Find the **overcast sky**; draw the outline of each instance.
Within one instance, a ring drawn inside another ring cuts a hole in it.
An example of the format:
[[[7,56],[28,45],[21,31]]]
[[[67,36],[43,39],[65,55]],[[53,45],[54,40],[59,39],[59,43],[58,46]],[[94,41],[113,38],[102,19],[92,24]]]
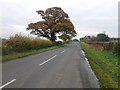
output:
[[[13,35],[20,32],[25,35],[29,35],[29,31],[26,31],[26,28],[28,24],[32,22],[36,22],[40,20],[40,16],[35,12],[38,10],[44,10],[51,7],[61,7],[70,17],[70,18],[74,25],[78,35],[77,34],[77,38],[84,37],[82,36],[89,35],[95,35],[101,32],[105,32],[111,37],[117,37],[118,35],[118,1],[120,0],[0,0],[0,13],[2,13],[0,17],[1,17],[0,30],[0,37],[4,38],[8,38],[11,35]]]

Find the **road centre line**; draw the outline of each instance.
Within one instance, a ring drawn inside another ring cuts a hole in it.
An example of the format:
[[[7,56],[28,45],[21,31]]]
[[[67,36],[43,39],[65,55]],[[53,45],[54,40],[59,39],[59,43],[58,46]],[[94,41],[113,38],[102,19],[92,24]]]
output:
[[[68,47],[65,51],[64,49],[62,52],[59,53],[62,53],[69,49]]]
[[[3,88],[16,81],[16,79],[14,79],[9,82],[1,86],[0,85],[0,90]],[[57,56],[58,55],[54,55],[54,56],[45,61],[38,65],[40,65],[40,66],[48,62]],[[69,49],[69,48],[65,50],[59,53],[64,53],[65,51]]]
[[[40,65],[40,66],[48,62],[57,56],[58,55],[54,55],[54,56],[45,61],[38,65]]]
[[[54,56],[45,61],[38,65],[41,65],[39,66],[43,65],[51,60],[57,56],[58,55],[54,55]],[[69,49],[68,47],[67,49],[59,53],[64,53],[65,51]]]
[[[65,50],[59,53],[63,53],[67,50]]]
[[[0,90],[3,88],[16,81],[16,79],[14,79],[5,84],[1,86],[0,85]],[[45,61],[38,65],[40,65],[40,66],[48,62],[57,56],[58,55],[54,55],[54,56]],[[65,51],[69,49],[68,47],[67,49],[59,53],[64,53]]]
[[[0,85],[0,90],[10,84],[14,82],[15,81],[17,80],[15,79],[14,79],[9,82],[1,86]]]

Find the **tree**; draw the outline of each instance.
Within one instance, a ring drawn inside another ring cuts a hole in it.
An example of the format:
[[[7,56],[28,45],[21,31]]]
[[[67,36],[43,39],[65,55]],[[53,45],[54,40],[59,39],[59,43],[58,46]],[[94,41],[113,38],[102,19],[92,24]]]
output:
[[[91,41],[97,41],[97,37],[95,36],[91,36]]]
[[[70,20],[68,14],[63,11],[60,7],[51,7],[53,8],[49,8],[44,11],[42,10],[37,11],[38,14],[40,14],[43,20],[35,23],[32,23],[28,24],[27,30],[32,30],[31,33],[32,34],[37,35],[39,37],[45,37],[50,40],[54,42],[55,42],[55,41],[57,38],[56,34],[60,34],[58,35],[62,37],[62,35],[69,35],[72,39],[72,37],[76,36],[76,31],[74,30],[74,26]]]
[[[62,35],[58,37],[64,41],[71,40],[71,37],[68,35]]]
[[[97,41],[109,41],[109,39],[108,35],[107,35],[104,33],[99,33],[97,36]]]

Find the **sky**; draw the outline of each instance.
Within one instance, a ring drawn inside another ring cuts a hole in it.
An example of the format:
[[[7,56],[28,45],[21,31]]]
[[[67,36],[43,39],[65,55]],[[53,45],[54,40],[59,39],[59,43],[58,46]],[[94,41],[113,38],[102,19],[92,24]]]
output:
[[[60,7],[69,15],[70,19],[74,25],[76,30],[77,34],[76,38],[85,37],[83,36],[89,35],[91,36],[96,35],[99,33],[105,32],[110,37],[118,37],[118,1],[120,0],[0,0],[0,37],[3,38],[9,38],[9,36],[19,33],[21,33],[24,35],[30,36],[30,31],[27,31],[26,29],[28,24],[34,22],[40,21],[41,19],[41,17],[35,12],[38,10],[46,10],[47,8],[54,7]]]

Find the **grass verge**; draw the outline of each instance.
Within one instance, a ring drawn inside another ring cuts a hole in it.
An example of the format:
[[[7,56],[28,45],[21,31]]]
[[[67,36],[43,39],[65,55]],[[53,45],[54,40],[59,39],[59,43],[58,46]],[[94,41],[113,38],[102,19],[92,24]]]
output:
[[[41,53],[42,52],[51,50],[56,49],[60,47],[63,47],[61,46],[54,46],[46,48],[36,50],[32,50],[24,52],[20,52],[20,53],[17,52],[6,55],[2,55],[2,62],[8,61],[19,58],[24,57],[29,55]]]
[[[119,84],[118,78],[120,74],[120,72],[118,72],[118,68],[120,68],[120,66],[118,64],[118,56],[117,56],[111,52],[109,51],[105,51],[97,50],[89,44],[88,44],[81,42],[81,44],[80,44],[84,51],[85,51],[86,55],[89,60],[91,66],[96,75],[100,82],[100,86],[103,88],[118,88]]]

